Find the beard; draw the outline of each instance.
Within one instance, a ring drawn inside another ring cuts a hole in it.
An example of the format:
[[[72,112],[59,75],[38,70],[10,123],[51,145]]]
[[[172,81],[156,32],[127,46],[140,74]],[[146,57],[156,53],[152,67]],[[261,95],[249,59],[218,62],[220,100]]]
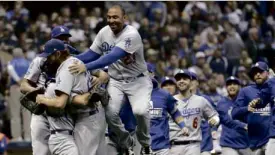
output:
[[[57,61],[53,61],[51,62],[48,60],[46,60],[43,65],[41,69],[42,71],[46,73],[48,77],[54,78],[56,74],[57,70],[58,69],[60,65]]]

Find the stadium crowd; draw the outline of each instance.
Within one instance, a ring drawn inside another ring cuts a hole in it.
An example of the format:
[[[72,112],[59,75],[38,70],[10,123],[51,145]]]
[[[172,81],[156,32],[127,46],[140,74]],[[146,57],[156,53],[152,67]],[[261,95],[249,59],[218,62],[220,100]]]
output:
[[[275,69],[275,2],[236,2],[232,1],[226,2],[188,2],[182,11],[178,8],[178,2],[105,2],[105,8],[94,7],[91,11],[84,6],[79,8],[74,14],[69,6],[64,6],[57,12],[53,12],[49,16],[42,13],[38,15],[36,20],[31,20],[29,15],[33,12],[25,7],[22,1],[14,2],[14,8],[8,8],[0,3],[0,50],[1,54],[0,71],[0,120],[1,132],[17,141],[23,140],[30,141],[30,135],[28,130],[29,124],[26,123],[30,116],[25,116],[24,111],[18,107],[12,107],[10,102],[14,102],[10,98],[17,94],[13,86],[18,86],[24,74],[25,65],[18,66],[22,72],[17,72],[11,69],[9,61],[2,55],[11,55],[13,60],[20,59],[24,59],[27,65],[37,54],[41,52],[46,41],[50,40],[51,36],[51,31],[54,26],[63,25],[69,28],[71,36],[70,41],[71,45],[80,51],[85,52],[92,43],[97,33],[102,27],[106,25],[105,14],[106,9],[115,3],[119,3],[125,8],[128,15],[128,24],[132,25],[137,28],[143,40],[146,61],[154,67],[159,80],[166,76],[171,77],[182,68],[194,72],[198,75],[200,93],[208,95],[216,104],[222,96],[226,96],[225,79],[232,75],[240,79],[242,86],[248,85],[251,81],[248,72],[252,64],[258,61],[263,61],[269,64],[271,68]],[[8,127],[10,123],[13,128],[13,123],[17,123],[18,128],[16,132]],[[10,121],[11,117],[25,118],[21,120]],[[11,133],[18,133],[16,137]],[[22,128],[19,124],[23,123]]]

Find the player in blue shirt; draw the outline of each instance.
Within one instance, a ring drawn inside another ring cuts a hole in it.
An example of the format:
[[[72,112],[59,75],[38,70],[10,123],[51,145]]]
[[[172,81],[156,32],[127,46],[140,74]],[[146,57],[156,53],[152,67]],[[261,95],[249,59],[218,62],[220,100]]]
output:
[[[163,77],[161,80],[161,88],[168,91],[171,95],[175,95],[177,90],[176,83],[176,82],[174,78],[167,77]]]
[[[226,81],[226,89],[227,87],[228,96],[223,98],[218,102],[217,106],[217,110],[221,121],[220,122],[222,126],[222,130],[220,140],[220,144],[222,147],[222,154],[225,155],[230,155],[234,154],[239,155],[249,155],[253,152],[248,148],[249,146],[249,142],[247,132],[247,125],[244,123],[237,120],[233,120],[229,114],[232,109],[232,107],[236,98],[241,87],[241,84],[239,80],[235,77],[231,76]]]
[[[256,98],[259,98],[259,94],[262,87],[264,83],[268,78],[268,71],[269,69],[267,64],[263,62],[258,62],[253,65],[251,69],[250,74],[254,82],[254,83],[245,87],[241,89],[233,106],[232,114],[232,118],[240,120],[248,125],[248,135],[251,149],[256,155],[265,154],[265,148],[269,138],[270,118],[270,110],[269,103],[267,107],[260,109],[253,109],[248,106],[251,101]]]

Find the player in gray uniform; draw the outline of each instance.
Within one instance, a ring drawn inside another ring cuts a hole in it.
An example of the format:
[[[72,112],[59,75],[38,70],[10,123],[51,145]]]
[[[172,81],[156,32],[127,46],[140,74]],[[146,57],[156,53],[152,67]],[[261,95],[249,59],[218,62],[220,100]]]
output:
[[[71,115],[66,111],[64,115],[59,117],[53,117],[48,115],[47,117],[50,127],[51,134],[48,141],[50,152],[54,155],[78,155],[78,149],[75,143],[73,135],[74,125],[74,121]],[[52,98],[56,97],[55,92],[56,84],[51,82],[48,86],[44,95],[48,98]],[[51,111],[52,111],[56,110],[52,108]],[[47,107],[50,108],[52,107]]]
[[[56,97],[52,98],[47,98],[42,95],[38,95],[36,99],[37,103],[46,105],[49,107],[64,108],[71,95],[74,98],[77,94],[81,95],[87,93],[92,88],[91,83],[91,77],[89,72],[78,74],[70,74],[68,67],[75,63],[83,63],[76,58],[70,56],[63,42],[56,39],[52,39],[46,43],[44,52],[39,56],[46,57],[50,64],[51,69],[56,70],[56,85],[55,89]],[[75,120],[74,136],[76,144],[79,150],[80,155],[106,155],[105,146],[105,133],[106,125],[104,111],[102,107],[101,108],[98,103],[94,108],[90,108],[86,106],[81,108],[77,109],[77,116]]]
[[[119,145],[123,148],[128,149],[132,149],[133,145],[133,139],[128,131],[126,131],[119,117],[119,112],[123,103],[123,98],[128,97],[134,114],[137,121],[137,139],[143,147],[144,154],[151,154],[150,143],[150,137],[149,130],[150,126],[149,109],[149,105],[152,88],[152,83],[148,74],[144,57],[143,46],[142,40],[137,30],[132,26],[128,25],[124,25],[125,18],[126,18],[124,9],[120,6],[116,5],[108,9],[107,18],[108,25],[100,30],[90,48],[90,50],[84,53],[78,58],[87,64],[77,64],[73,65],[69,68],[72,73],[81,73],[90,70],[101,68],[108,66],[108,72],[110,76],[110,80],[107,87],[110,97],[109,103],[106,109],[107,122],[109,126],[119,137]]]
[[[217,113],[206,99],[200,96],[193,94],[190,89],[191,85],[191,81],[192,77],[189,71],[180,70],[175,76],[176,81],[179,92],[180,93],[174,96],[178,101],[178,105],[177,106],[179,110],[185,118],[185,125],[189,130],[189,136],[183,136],[179,127],[173,121],[169,120],[170,130],[170,138],[171,144],[170,155],[200,155],[200,143],[202,138],[201,131],[200,127],[202,119],[204,118],[208,120],[209,124],[213,126],[219,124],[219,118]]]
[[[32,114],[30,126],[31,127],[31,131],[32,147],[33,155],[50,155],[50,151],[48,145],[48,139],[50,135],[49,127],[49,123],[45,114],[41,115],[38,115]],[[42,74],[41,67],[45,61],[47,59],[40,57],[36,57],[32,62],[29,67],[27,72],[25,75],[20,87],[21,92],[24,93],[30,92],[36,89],[43,88],[44,88],[46,81],[46,79],[45,74]]]

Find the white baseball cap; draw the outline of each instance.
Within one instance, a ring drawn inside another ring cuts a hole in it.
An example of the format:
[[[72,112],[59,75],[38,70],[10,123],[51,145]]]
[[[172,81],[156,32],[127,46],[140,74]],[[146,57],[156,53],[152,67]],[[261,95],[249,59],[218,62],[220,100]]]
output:
[[[205,58],[206,57],[204,53],[202,52],[197,52],[195,56],[197,58]]]

